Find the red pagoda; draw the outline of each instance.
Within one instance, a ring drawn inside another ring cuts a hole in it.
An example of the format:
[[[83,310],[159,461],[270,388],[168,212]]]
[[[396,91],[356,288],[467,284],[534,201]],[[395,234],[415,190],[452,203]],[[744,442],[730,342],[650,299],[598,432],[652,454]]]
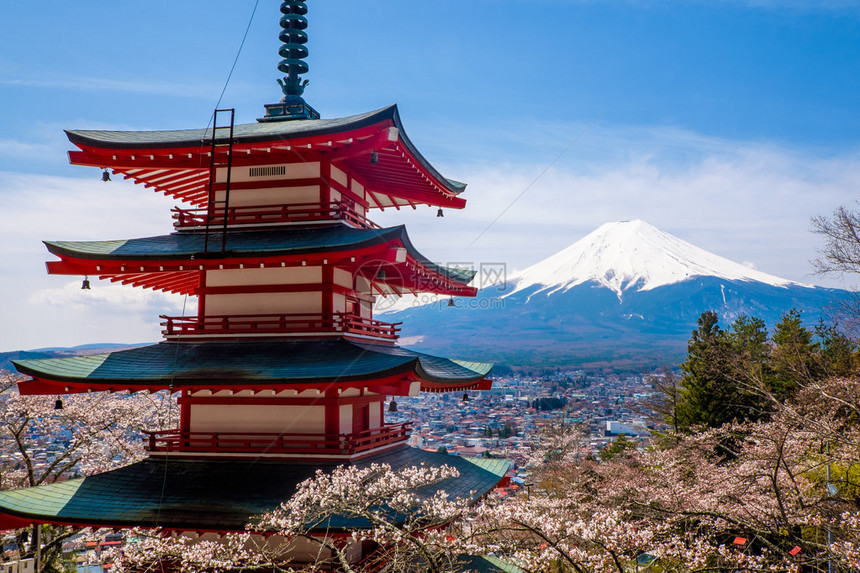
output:
[[[175,198],[185,204],[173,210],[174,232],[162,236],[106,241],[47,241],[47,249],[59,259],[47,263],[49,273],[89,277],[198,297],[197,316],[162,317],[164,341],[153,345],[103,354],[14,362],[17,370],[30,378],[19,384],[20,393],[55,395],[85,392],[176,392],[182,418],[177,429],[148,435],[149,458],[113,471],[35,488],[0,492],[0,527],[9,528],[44,523],[117,528],[149,527],[178,532],[242,532],[251,517],[286,501],[299,483],[319,470],[343,464],[387,463],[396,468],[422,464],[456,466],[461,476],[438,484],[448,492],[477,499],[498,484],[509,464],[501,460],[470,460],[408,448],[409,423],[386,424],[386,397],[489,388],[490,364],[436,357],[398,347],[398,325],[374,319],[372,307],[377,296],[425,292],[448,296],[475,296],[471,272],[435,265],[414,248],[403,226],[380,228],[367,217],[373,209],[429,206],[440,209],[462,209],[464,184],[444,178],[419,152],[406,135],[396,106],[341,119],[322,119],[303,99],[307,33],[306,3],[288,0],[281,4],[283,99],[254,124],[234,125],[232,110],[217,110],[208,129],[140,132],[68,130],[71,163],[100,168]]]

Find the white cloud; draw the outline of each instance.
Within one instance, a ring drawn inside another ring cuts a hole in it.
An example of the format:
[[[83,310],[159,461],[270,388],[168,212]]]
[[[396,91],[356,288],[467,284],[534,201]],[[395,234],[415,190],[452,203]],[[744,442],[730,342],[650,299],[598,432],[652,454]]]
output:
[[[95,280],[91,280],[91,288],[87,290],[82,289],[82,282],[77,280],[67,282],[60,287],[36,290],[26,301],[33,306],[51,306],[65,308],[73,307],[95,309],[99,312],[144,313],[156,313],[153,318],[159,314],[180,315],[193,315],[196,311],[196,299],[162,292],[133,288],[126,286],[106,283],[101,285]]]
[[[170,209],[174,202],[148,189],[118,179],[108,183],[101,182],[98,171],[92,169],[91,177],[86,179],[0,172],[0,199],[3,205],[4,224],[0,228],[0,238],[4,245],[4,250],[10,246],[37,246],[41,239],[87,240],[128,237],[143,234],[159,234],[169,230]]]
[[[0,332],[0,349],[4,350],[101,342],[140,342],[157,339],[159,335],[158,314],[177,314],[182,310],[175,300],[160,293],[115,285],[103,286],[92,276],[93,290],[80,291],[80,278],[46,276],[43,261],[56,259],[43,247],[42,240],[95,240],[157,235],[170,231],[170,208],[174,203],[150,190],[119,180],[104,184],[97,179],[98,172],[93,169],[91,179],[70,178],[0,172],[0,203],[2,207],[3,223],[0,228],[3,264],[0,268],[0,315],[4,327]]]
[[[37,159],[55,152],[56,148],[50,145],[42,143],[33,143],[9,139],[0,139],[0,157],[20,159],[22,158],[31,159]]]
[[[101,92],[110,91],[178,97],[199,98],[209,98],[220,89],[213,84],[185,84],[155,80],[139,81],[116,80],[107,78],[75,76],[54,76],[49,79],[44,78],[12,77],[6,77],[0,80],[0,85],[15,87],[41,88],[93,92]]]

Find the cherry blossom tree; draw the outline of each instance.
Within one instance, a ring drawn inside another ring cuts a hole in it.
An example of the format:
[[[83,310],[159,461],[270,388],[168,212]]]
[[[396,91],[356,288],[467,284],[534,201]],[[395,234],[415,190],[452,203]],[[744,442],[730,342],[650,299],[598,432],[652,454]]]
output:
[[[860,386],[856,380],[835,379],[808,384],[795,399],[780,406],[767,421],[729,425],[688,434],[668,434],[653,448],[643,452],[627,449],[607,461],[546,456],[536,468],[535,485],[528,496],[520,496],[510,502],[482,507],[483,551],[504,555],[528,571],[624,572],[633,569],[642,556],[659,559],[661,571],[797,570],[831,564],[837,572],[860,569],[860,508],[857,503],[860,480]]]
[[[179,412],[174,399],[166,393],[148,394],[124,394],[91,393],[62,396],[21,396],[17,390],[17,382],[23,378],[0,371],[0,449],[4,460],[0,467],[3,490],[37,486],[73,477],[84,476],[105,471],[140,460],[145,456],[142,429],[166,429],[176,424]],[[45,571],[51,570],[59,556],[62,542],[75,532],[73,528],[63,527],[36,526],[18,532],[19,546],[24,556],[37,556]]]
[[[469,500],[452,497],[435,487],[445,479],[458,477],[458,470],[449,466],[416,466],[395,470],[384,464],[373,464],[366,467],[342,466],[329,473],[318,471],[315,477],[300,484],[295,494],[276,509],[260,516],[248,525],[249,532],[201,540],[182,535],[162,536],[155,532],[134,531],[135,542],[109,555],[121,571],[159,571],[165,568],[182,572],[246,570],[257,569],[277,571],[314,571],[336,569],[351,573],[370,571],[428,571],[438,573],[464,570],[458,563],[458,552],[469,544],[453,537],[447,527],[466,519],[473,511]],[[356,549],[369,546],[374,549],[369,558],[356,562]],[[349,524],[349,532],[333,530],[336,521]]]

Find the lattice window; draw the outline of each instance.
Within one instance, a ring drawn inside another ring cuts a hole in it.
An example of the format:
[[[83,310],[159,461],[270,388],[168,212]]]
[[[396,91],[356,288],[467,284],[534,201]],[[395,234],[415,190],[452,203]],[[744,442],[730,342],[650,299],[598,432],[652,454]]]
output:
[[[279,166],[255,167],[249,168],[249,177],[255,177],[282,176],[286,174],[286,166],[283,165]]]

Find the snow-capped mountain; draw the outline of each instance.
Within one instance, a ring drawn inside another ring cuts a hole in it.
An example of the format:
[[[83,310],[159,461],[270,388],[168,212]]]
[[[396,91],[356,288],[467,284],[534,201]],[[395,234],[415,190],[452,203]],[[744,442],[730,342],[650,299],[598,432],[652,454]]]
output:
[[[789,309],[801,309],[805,322],[812,327],[839,301],[851,295],[845,291],[816,287],[778,278],[715,255],[641,221],[607,223],[569,247],[509,277],[506,282],[483,287],[475,299],[454,299],[454,306],[448,306],[448,300],[385,313],[380,319],[395,322],[403,321],[401,343],[415,349],[442,352],[455,357],[537,366],[583,365],[640,368],[675,364],[682,360],[690,334],[702,312],[710,309],[718,313],[724,328],[742,314],[763,319],[770,327]]]
[[[665,232],[641,220],[606,223],[574,244],[510,277],[513,293],[525,290],[537,285],[541,287],[534,293],[565,291],[580,284],[592,282],[612,290],[621,298],[625,290],[646,291],[699,276],[710,276],[732,281],[753,281],[774,286],[783,287],[790,285],[807,286],[760,272],[704,250]]]

